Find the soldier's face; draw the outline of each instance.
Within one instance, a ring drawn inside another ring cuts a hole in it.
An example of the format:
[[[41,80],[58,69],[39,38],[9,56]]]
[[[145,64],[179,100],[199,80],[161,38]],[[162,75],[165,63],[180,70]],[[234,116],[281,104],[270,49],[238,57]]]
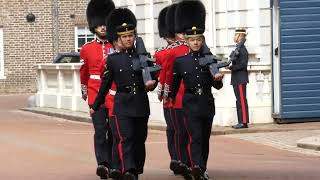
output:
[[[173,38],[163,38],[168,42],[166,43],[170,44],[174,43],[175,39]]]
[[[96,34],[100,37],[105,37],[106,35],[106,26],[104,25],[100,25],[102,26],[97,26],[95,29]]]
[[[131,33],[129,34],[122,35],[121,34],[120,39],[122,43],[122,45],[124,49],[128,49],[132,48],[134,43],[135,37],[134,33]]]
[[[113,42],[114,48],[119,51],[120,51],[124,48],[123,47],[122,43],[119,37],[117,40]]]
[[[198,36],[194,37],[188,37],[186,40],[186,41],[190,48],[193,52],[198,52],[201,48],[203,44],[204,40],[205,39],[201,36]]]
[[[176,39],[179,40],[184,40],[185,39],[185,35],[182,33],[176,33]]]
[[[243,37],[244,39],[244,35],[243,34],[235,33],[234,38],[233,39],[235,43],[239,43],[242,39]]]

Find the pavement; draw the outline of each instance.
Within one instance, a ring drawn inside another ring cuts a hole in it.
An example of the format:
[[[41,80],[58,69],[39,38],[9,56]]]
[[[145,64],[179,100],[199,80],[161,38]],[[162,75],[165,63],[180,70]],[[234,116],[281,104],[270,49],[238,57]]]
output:
[[[27,95],[0,96],[0,160],[0,179],[13,180],[27,180],[31,179],[52,180],[99,180],[95,175],[95,162],[93,148],[93,129],[91,123],[72,121],[61,118],[33,113],[20,110],[26,105]],[[293,150],[293,144],[301,139],[320,135],[319,129],[312,130],[309,123],[287,124],[283,129],[277,125],[252,126],[247,131],[251,129],[267,129],[273,126],[282,130],[278,131],[262,131],[246,133],[230,133],[226,135],[212,136],[210,142],[210,155],[208,165],[208,171],[212,178],[216,180],[311,180],[320,180],[319,170],[320,162],[320,157],[315,150],[299,148],[295,144],[294,148],[298,148],[299,152]],[[166,146],[166,139],[164,131],[150,129],[147,142],[147,155],[145,173],[141,176],[140,180],[178,180],[183,178],[172,175],[168,168],[169,157]],[[319,127],[319,123],[311,123],[314,126]],[[222,132],[229,132],[229,128],[225,128]]]
[[[212,134],[215,135],[239,134],[255,133],[268,132],[282,132],[302,130],[320,130],[320,122],[307,122],[305,123],[278,124],[274,123],[266,124],[257,124],[251,125],[246,129],[240,129],[236,130],[230,127],[213,126],[212,130]],[[71,111],[60,109],[49,108],[31,107],[33,108],[28,107],[24,107],[20,109],[22,110],[32,112],[45,115],[62,118],[75,121],[86,122],[91,122],[91,120],[88,113]],[[164,131],[166,127],[163,125],[159,125],[159,123],[154,124],[149,122],[149,128],[151,129]]]
[[[297,146],[301,148],[303,148],[315,150],[320,151],[320,135],[316,135],[318,136],[313,136],[304,138],[297,141]]]

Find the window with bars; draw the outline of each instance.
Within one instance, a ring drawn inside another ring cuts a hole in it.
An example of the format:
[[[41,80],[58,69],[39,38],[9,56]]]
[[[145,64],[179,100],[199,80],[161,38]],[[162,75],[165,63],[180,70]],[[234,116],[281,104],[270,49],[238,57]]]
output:
[[[77,27],[79,26],[75,27],[75,51],[78,52],[79,52],[82,46],[88,42],[92,41],[95,37],[95,35],[91,33],[88,27]]]

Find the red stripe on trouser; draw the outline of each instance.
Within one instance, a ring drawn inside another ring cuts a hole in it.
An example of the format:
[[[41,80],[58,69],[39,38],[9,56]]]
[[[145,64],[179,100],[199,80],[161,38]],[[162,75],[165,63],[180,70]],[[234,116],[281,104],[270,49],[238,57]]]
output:
[[[119,140],[118,149],[120,158],[122,165],[122,172],[123,174],[125,170],[124,165],[123,153],[122,146],[122,141],[123,141],[122,137],[120,133],[118,122],[118,120],[117,116],[114,116],[115,118],[117,130],[120,141]]]
[[[113,141],[111,142],[113,142],[112,147],[112,161],[115,161],[114,157],[115,155],[114,156],[114,151],[115,139],[113,135],[112,139],[113,137]],[[109,116],[109,126],[112,133],[112,128],[111,124],[112,116]]]
[[[179,138],[181,137],[176,137],[177,139],[177,147],[178,145],[177,152],[177,156],[178,160],[181,160],[180,145],[180,139]],[[177,128],[177,135],[180,136],[179,126],[177,125],[179,125],[178,122],[177,113],[175,109],[174,110],[175,114],[175,118],[177,127],[176,130]]]
[[[178,156],[178,152],[177,141],[177,137],[176,139],[177,136],[176,131],[177,133],[177,129],[175,125],[172,113],[172,110],[174,109],[170,108],[169,109],[170,116],[171,118],[171,122],[173,126],[174,130],[174,142],[175,152],[176,156]],[[178,158],[174,160],[176,160],[179,158],[177,157]]]
[[[244,99],[243,88],[242,84],[239,85],[239,90],[241,105],[242,115],[243,123],[245,124],[247,123],[247,119],[246,108]]]
[[[188,148],[188,153],[190,161],[191,167],[193,167],[193,163],[191,149],[192,138],[191,134],[188,129],[187,126],[186,122],[186,118],[184,116],[183,121],[184,119],[184,125],[186,129],[189,139]]]

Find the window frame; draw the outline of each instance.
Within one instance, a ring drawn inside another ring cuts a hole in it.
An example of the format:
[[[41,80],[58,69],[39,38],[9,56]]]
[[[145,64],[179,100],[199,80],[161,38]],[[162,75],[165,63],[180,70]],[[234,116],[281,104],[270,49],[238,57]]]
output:
[[[75,46],[74,48],[75,52],[80,52],[80,50],[82,46],[80,47],[78,46],[79,40],[79,31],[80,29],[84,29],[85,31],[86,32],[90,32],[90,34],[88,33],[85,33],[85,38],[84,36],[85,42],[84,44],[87,44],[85,43],[92,41],[87,39],[93,39],[91,40],[95,39],[96,36],[93,34],[92,34],[87,26],[75,26]]]

